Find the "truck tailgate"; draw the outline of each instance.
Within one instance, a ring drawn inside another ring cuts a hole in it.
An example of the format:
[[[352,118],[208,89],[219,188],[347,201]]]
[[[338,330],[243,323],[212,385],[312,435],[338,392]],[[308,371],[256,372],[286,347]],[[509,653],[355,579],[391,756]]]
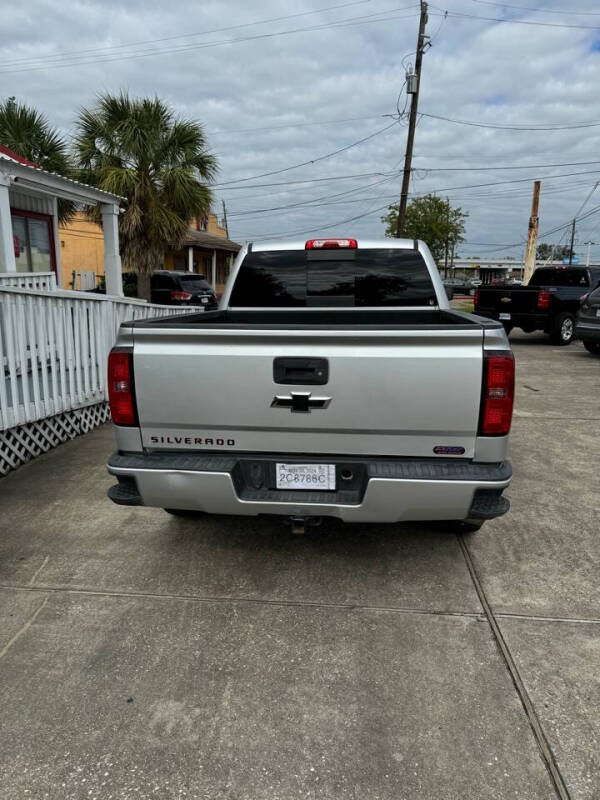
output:
[[[139,420],[144,448],[155,450],[216,450],[244,452],[334,454],[433,457],[435,447],[464,448],[463,458],[473,456],[478,421],[482,374],[483,329],[476,326],[464,329],[398,330],[206,330],[175,328],[135,328],[134,367]],[[288,385],[274,382],[274,359],[280,356],[328,359],[329,377],[325,385]],[[291,393],[310,393],[314,405],[309,412],[294,412],[289,406],[272,407],[274,397],[291,397]]]
[[[523,313],[537,313],[537,307],[539,288],[531,289],[524,287],[510,288],[492,287],[479,289],[475,313],[485,314],[492,311],[516,314]]]

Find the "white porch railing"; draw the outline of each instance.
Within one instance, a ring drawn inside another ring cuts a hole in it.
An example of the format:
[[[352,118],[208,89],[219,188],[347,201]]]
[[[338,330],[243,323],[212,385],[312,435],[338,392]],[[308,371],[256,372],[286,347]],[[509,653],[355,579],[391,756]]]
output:
[[[106,385],[107,355],[116,338],[120,324],[126,320],[178,314],[183,313],[180,307],[151,305],[142,301],[59,290],[52,292],[0,286],[0,431],[33,422],[65,412],[102,402],[107,398]]]
[[[47,291],[57,291],[57,287],[56,276],[54,272],[50,271],[48,272],[18,273],[14,272],[6,273],[0,273],[0,288],[8,287],[33,289]]]

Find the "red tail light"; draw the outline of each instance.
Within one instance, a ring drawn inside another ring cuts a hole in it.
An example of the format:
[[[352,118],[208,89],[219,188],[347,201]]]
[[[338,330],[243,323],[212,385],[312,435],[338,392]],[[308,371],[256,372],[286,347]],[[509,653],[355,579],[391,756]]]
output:
[[[482,399],[480,414],[479,434],[485,436],[498,436],[508,434],[511,425],[514,396],[515,365],[512,353],[502,351],[484,353],[484,361]]]
[[[474,306],[476,306],[478,305],[479,297],[479,291],[480,290],[476,289],[474,291]]]
[[[357,243],[356,239],[346,238],[324,238],[322,239],[313,239],[306,241],[305,249],[342,249],[344,248],[357,249]]]
[[[543,310],[549,308],[550,302],[550,296],[551,298],[550,292],[543,290],[538,293],[537,306],[538,309]]]
[[[181,291],[171,291],[171,297],[172,299],[183,300],[190,300],[192,296],[190,293]]]
[[[108,363],[108,389],[110,409],[113,421],[116,425],[132,426],[137,424],[137,413],[135,401],[133,367],[133,356],[131,348],[113,348],[109,354]]]

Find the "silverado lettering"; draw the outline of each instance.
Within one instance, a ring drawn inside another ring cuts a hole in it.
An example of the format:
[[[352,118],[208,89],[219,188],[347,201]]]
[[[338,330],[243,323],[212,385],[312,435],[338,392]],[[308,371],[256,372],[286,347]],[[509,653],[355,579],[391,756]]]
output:
[[[152,444],[179,444],[213,446],[235,446],[235,440],[231,439],[217,438],[212,438],[168,436],[160,436],[152,435],[150,438]]]

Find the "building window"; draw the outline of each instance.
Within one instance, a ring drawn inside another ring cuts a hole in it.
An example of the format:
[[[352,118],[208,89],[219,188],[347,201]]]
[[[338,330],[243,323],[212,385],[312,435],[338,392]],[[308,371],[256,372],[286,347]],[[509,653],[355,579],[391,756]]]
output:
[[[11,211],[16,264],[17,272],[43,272],[56,271],[56,265],[52,224],[52,217],[48,215],[35,214],[31,212]]]
[[[208,218],[209,217],[206,216],[202,217],[196,217],[196,229],[199,231],[205,231],[207,230],[208,222]]]

